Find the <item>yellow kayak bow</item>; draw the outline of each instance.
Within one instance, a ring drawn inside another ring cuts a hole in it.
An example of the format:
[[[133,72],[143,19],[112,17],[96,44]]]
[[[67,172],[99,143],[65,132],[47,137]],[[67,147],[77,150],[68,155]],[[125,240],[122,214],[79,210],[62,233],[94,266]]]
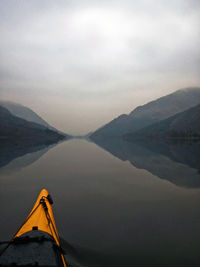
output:
[[[53,202],[51,197],[46,189],[43,189],[40,193],[34,206],[30,213],[23,224],[14,236],[1,256],[0,260],[0,264],[7,266],[10,264],[17,264],[17,266],[26,266],[26,264],[33,264],[32,261],[36,262],[36,266],[62,266],[67,267],[67,265],[61,248],[60,241],[54,218],[52,208],[51,206]]]

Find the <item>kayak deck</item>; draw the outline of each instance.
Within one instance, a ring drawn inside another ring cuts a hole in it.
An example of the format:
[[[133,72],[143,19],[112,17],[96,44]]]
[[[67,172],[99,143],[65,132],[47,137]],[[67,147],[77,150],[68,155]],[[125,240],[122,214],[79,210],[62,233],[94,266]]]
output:
[[[23,224],[14,236],[0,257],[0,266],[7,266],[11,265],[20,266],[62,266],[67,267],[64,257],[63,252],[60,246],[60,242],[54,219],[52,208],[51,209],[52,200],[47,190],[43,189],[40,194],[34,206],[29,215]]]
[[[60,266],[64,266],[62,261],[62,257],[57,249],[54,245],[54,241],[51,236],[43,232],[39,231],[31,231],[21,236],[21,241],[20,239],[15,242],[11,243],[11,244],[2,255],[0,261],[0,266],[8,266],[12,265],[17,266],[47,266],[51,267]]]

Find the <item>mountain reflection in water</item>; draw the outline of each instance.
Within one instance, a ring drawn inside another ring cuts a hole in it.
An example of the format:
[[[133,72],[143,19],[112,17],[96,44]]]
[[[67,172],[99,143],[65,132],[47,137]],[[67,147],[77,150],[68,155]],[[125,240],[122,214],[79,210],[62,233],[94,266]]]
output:
[[[120,138],[109,138],[107,139],[103,139],[95,140],[96,144],[110,153],[123,161],[128,161],[134,166],[139,169],[144,169],[157,176],[162,179],[166,179],[174,184],[179,186],[191,188],[200,187],[200,142],[185,142],[181,141],[159,142],[150,142],[146,141],[128,142]]]
[[[56,145],[57,144],[51,145],[30,146],[25,146],[14,144],[12,142],[12,144],[4,142],[0,142],[0,173],[5,173],[3,172],[10,173],[19,170],[32,164],[35,162],[46,153],[50,149]]]
[[[128,142],[120,138],[109,138],[105,139],[95,140],[95,143],[100,147],[104,149],[116,157],[123,161],[129,161],[134,166],[139,169],[144,169],[162,179],[168,180],[174,184],[179,186],[191,188],[200,187],[200,142],[184,142],[180,141],[172,142],[146,142],[142,141],[132,142]],[[41,146],[34,146],[30,147],[26,146],[21,146],[0,142],[0,172],[12,172],[28,166],[35,162],[53,147],[57,145],[56,144],[48,146],[43,145]]]
[[[9,240],[29,212],[35,199],[42,188],[47,188],[54,200],[54,213],[59,233],[62,238],[62,243],[67,252],[66,259],[74,266],[101,267],[112,266],[119,267],[124,266],[128,267],[137,266],[145,267],[150,266],[158,267],[162,266],[169,267],[195,267],[200,266],[199,251],[200,232],[199,227],[200,215],[199,211],[200,195],[199,178],[198,174],[199,150],[199,144],[156,144],[129,143],[122,140],[104,140],[100,145],[110,152],[105,151],[93,143],[80,139],[72,139],[56,146],[28,148],[6,146],[1,150],[0,187],[1,206],[0,229],[0,241]],[[164,179],[170,179],[171,183],[158,178],[158,173]],[[137,168],[148,169],[146,171]],[[173,183],[180,185],[176,187]],[[151,175],[151,170],[155,175]]]

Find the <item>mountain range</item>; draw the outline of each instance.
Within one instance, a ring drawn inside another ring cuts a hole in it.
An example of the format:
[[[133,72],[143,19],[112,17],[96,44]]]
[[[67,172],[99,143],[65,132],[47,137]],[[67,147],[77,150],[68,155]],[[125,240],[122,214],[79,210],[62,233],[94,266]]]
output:
[[[200,138],[200,104],[183,112],[177,114],[169,118],[144,128],[133,133],[127,134],[123,137],[128,140],[138,139],[145,138],[180,138]]]
[[[51,126],[37,114],[32,110],[31,109],[20,104],[8,101],[0,101],[0,106],[1,106],[7,109],[12,114],[17,117],[24,119],[28,121],[37,123],[42,125],[48,128],[54,128]]]
[[[180,89],[175,92],[157,99],[134,109],[130,114],[123,114],[98,129],[89,135],[90,139],[94,140],[107,138],[120,137],[131,140],[137,138],[166,138],[176,137],[177,138],[194,137],[200,138],[200,88],[196,87],[190,87],[192,88]],[[0,114],[1,118],[0,127],[0,137],[5,138],[7,128],[7,133],[11,139],[11,132],[14,138],[22,139],[26,137],[26,140],[28,140],[26,133],[30,132],[30,137],[34,135],[43,136],[43,142],[44,140],[44,132],[47,139],[53,136],[54,132],[54,139],[58,133],[57,137],[65,136],[66,138],[70,138],[70,136],[61,132],[49,124],[33,111],[31,109],[19,104],[7,101],[0,101]],[[10,132],[5,121],[9,122]],[[36,131],[33,133],[33,128]],[[13,129],[11,126],[12,123]]]
[[[57,142],[67,137],[40,124],[33,122],[14,116],[10,111],[5,108],[1,106],[0,107],[0,141],[6,143],[6,142],[10,144],[10,143],[21,144],[30,146],[47,145]]]
[[[8,110],[15,116],[26,120],[32,122],[42,125],[54,131],[58,132],[63,135],[65,135],[65,134],[49,124],[35,112],[31,109],[27,107],[17,103],[9,101],[0,101],[0,105]]]
[[[123,114],[113,120],[105,125],[98,129],[90,135],[90,138],[94,140],[97,139],[120,136],[135,132],[146,127],[167,119],[177,114],[185,111],[200,104],[200,88],[195,87],[193,88],[181,89],[173,93],[150,102],[142,106],[136,108],[129,114]]]

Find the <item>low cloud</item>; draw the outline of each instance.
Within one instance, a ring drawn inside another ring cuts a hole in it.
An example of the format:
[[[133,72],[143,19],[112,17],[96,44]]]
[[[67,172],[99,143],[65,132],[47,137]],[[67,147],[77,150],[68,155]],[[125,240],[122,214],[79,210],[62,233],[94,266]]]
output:
[[[97,120],[92,126],[97,127],[102,121],[98,115],[102,107],[102,99],[112,107],[104,117],[105,121],[115,115],[120,114],[121,109],[114,99],[118,98],[126,101],[120,104],[127,112],[136,105],[146,101],[146,99],[158,96],[182,87],[199,84],[200,59],[199,54],[199,21],[200,5],[199,1],[180,0],[170,1],[126,1],[70,1],[55,1],[21,0],[15,1],[5,0],[0,2],[0,34],[1,38],[0,51],[0,78],[1,82],[0,93],[3,98],[20,101],[25,104],[30,102],[29,97],[34,96],[37,100],[33,107],[42,113],[41,103],[45,103],[44,108],[49,108],[48,103],[55,103],[55,107],[62,105],[62,109],[72,101],[80,102],[80,114],[84,109],[85,123],[91,116],[90,112],[97,113]],[[62,130],[73,129],[75,125],[72,114],[78,115],[71,104],[70,121]],[[75,131],[84,132],[91,129],[82,126]],[[66,111],[61,120],[63,125],[69,111]],[[131,102],[130,97],[134,97]],[[47,104],[46,97],[49,101]]]

